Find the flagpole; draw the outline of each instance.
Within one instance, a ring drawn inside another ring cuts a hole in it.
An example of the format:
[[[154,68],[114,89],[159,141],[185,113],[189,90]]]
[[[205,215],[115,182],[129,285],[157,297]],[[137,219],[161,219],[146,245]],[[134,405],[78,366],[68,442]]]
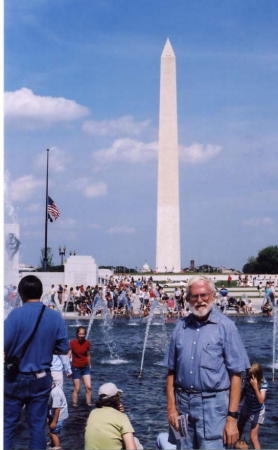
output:
[[[47,155],[47,159],[46,178],[46,190],[45,209],[45,237],[44,248],[43,267],[43,271],[47,271],[48,260],[47,249],[48,228],[48,176],[49,156],[49,149],[46,149]]]

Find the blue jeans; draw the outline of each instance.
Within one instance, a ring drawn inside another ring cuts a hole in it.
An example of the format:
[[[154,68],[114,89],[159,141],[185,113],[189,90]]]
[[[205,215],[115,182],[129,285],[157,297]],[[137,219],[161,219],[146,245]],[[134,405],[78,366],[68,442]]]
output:
[[[212,393],[190,394],[182,392],[176,392],[176,403],[177,409],[181,414],[188,415],[188,433],[186,437],[177,442],[177,449],[224,449],[225,447],[223,443],[223,432],[227,416],[229,396],[229,390],[225,391]]]
[[[29,448],[35,450],[44,450],[46,447],[45,428],[48,409],[48,401],[52,383],[52,378],[50,372],[47,372],[45,376],[41,378],[37,378],[35,374],[25,374],[19,373],[14,381],[10,381],[5,376],[4,387],[4,450],[11,450],[13,447],[13,441],[15,436],[16,428],[19,422],[22,408],[25,404],[26,410],[26,418],[30,432],[30,443]]]

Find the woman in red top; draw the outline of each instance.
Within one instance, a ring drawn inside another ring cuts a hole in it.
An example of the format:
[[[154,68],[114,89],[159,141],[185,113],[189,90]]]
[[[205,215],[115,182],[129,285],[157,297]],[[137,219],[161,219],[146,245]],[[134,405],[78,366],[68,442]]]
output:
[[[72,360],[72,371],[73,383],[74,389],[72,393],[72,402],[73,406],[78,407],[78,396],[80,389],[82,379],[85,386],[86,392],[86,402],[88,406],[92,406],[92,400],[91,395],[92,391],[91,384],[90,367],[91,369],[90,342],[86,338],[86,328],[82,326],[79,326],[76,331],[76,339],[70,340],[70,349]]]

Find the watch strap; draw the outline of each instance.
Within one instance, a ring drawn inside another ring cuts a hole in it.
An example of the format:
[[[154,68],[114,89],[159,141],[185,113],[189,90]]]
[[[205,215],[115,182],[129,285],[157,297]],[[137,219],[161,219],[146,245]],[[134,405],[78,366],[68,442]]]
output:
[[[235,419],[238,419],[239,417],[239,413],[237,412],[228,411],[227,416],[229,416]]]

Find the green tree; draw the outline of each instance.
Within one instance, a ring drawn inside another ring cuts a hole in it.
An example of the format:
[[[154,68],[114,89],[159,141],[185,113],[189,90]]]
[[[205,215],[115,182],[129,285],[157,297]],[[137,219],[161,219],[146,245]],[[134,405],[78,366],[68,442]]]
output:
[[[125,274],[130,273],[134,273],[137,271],[133,268],[129,268],[124,266],[117,266],[113,269],[115,269],[115,273],[120,273]]]
[[[205,264],[202,265],[198,267],[198,272],[208,273],[212,273],[214,270],[214,269],[211,265]]]
[[[261,273],[276,274],[278,273],[278,246],[269,246],[260,251],[257,258],[257,262],[260,269]]]
[[[242,270],[243,270],[244,273],[249,274],[255,273],[259,273],[258,270],[257,259],[254,257],[250,257],[249,259],[248,257],[248,262],[244,265]]]
[[[258,255],[255,259],[254,257],[249,258],[247,263],[243,267],[243,272],[246,273],[270,274],[278,274],[278,246],[269,246],[259,251]]]

